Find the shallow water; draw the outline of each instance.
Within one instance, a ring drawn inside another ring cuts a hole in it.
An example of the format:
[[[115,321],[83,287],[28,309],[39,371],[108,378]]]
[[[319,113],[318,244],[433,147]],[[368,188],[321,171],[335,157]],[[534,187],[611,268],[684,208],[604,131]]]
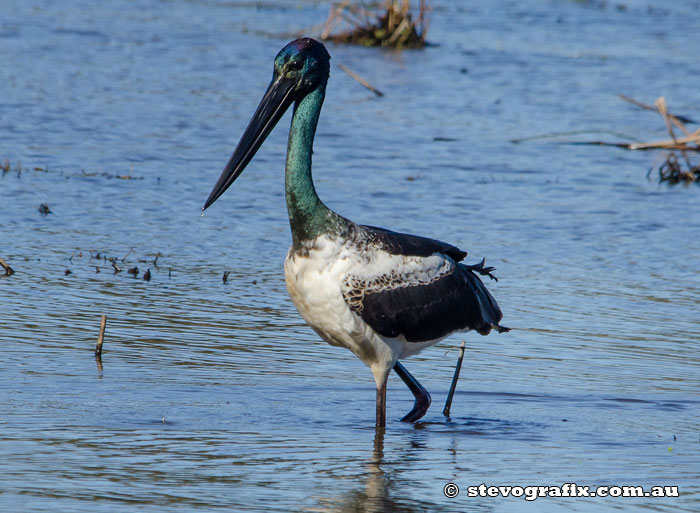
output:
[[[353,220],[448,240],[498,268],[499,282],[488,284],[504,311],[509,334],[453,336],[405,364],[433,395],[432,410],[415,426],[397,422],[413,403],[410,394],[394,375],[389,382],[387,433],[374,439],[374,385],[370,372],[348,352],[325,345],[302,321],[285,293],[282,265],[289,243],[282,175],[288,117],[283,120],[240,180],[201,218],[198,212],[268,83],[274,55],[294,32],[323,22],[329,6],[316,2],[57,2],[9,0],[0,17],[0,158],[25,169],[0,175],[0,256],[18,272],[0,280],[0,511],[602,511],[697,511],[700,507],[699,347],[700,249],[699,187],[666,186],[647,173],[659,154],[561,143],[575,139],[665,139],[661,118],[620,101],[619,92],[649,103],[664,94],[673,112],[700,118],[697,3],[678,1],[660,9],[651,2],[534,2],[434,3],[430,39],[440,45],[404,53],[329,45],[334,65],[315,147],[315,177],[320,196],[333,208]],[[569,482],[585,485],[678,485],[680,498],[469,498],[466,487],[477,485],[558,485]],[[469,346],[450,421],[440,414],[453,369],[461,339]],[[91,354],[102,313],[109,315],[101,369]],[[377,99],[336,66],[346,64],[387,94]],[[512,139],[579,129],[592,133],[514,143]],[[463,492],[451,500],[442,493],[445,483],[455,482]],[[123,271],[116,275],[104,257],[118,257]],[[42,202],[54,213],[43,216],[36,210]],[[125,272],[138,265],[138,279]]]

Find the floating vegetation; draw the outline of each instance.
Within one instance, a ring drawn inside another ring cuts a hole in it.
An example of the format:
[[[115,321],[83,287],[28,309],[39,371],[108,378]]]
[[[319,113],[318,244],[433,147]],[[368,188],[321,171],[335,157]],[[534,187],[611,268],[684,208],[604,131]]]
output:
[[[86,250],[91,261],[88,265],[95,270],[95,274],[98,274],[105,270],[111,269],[115,275],[121,273],[125,268],[127,274],[136,278],[139,274],[138,266],[127,267],[127,260],[135,248],[130,248],[123,257],[111,256],[104,252],[96,250]],[[150,264],[154,265],[158,270],[158,261],[162,254],[161,252],[148,254],[145,258],[136,258],[137,263]],[[73,259],[83,257],[83,250],[76,250],[68,260],[74,265]],[[142,276],[145,281],[150,281],[154,274],[149,267]]]
[[[13,172],[17,177],[21,177],[22,172],[26,172],[30,171],[47,173],[56,172],[60,175],[67,178],[76,177],[99,177],[111,179],[128,180],[144,180],[145,176],[136,176],[132,174],[113,173],[102,171],[89,172],[84,170],[78,172],[66,173],[52,169],[47,166],[42,167],[38,166],[31,168],[23,167],[19,160],[13,167],[6,157],[0,166],[3,178],[8,173]]]
[[[127,259],[134,249],[132,248],[122,257],[110,256],[105,252],[94,250],[86,250],[89,261],[87,265],[90,269],[94,268],[95,275],[106,269],[112,269],[115,275],[119,273],[123,270],[118,263],[125,264]],[[147,254],[145,258],[136,258],[139,263],[152,264],[158,269],[157,262],[162,255],[160,252]],[[75,268],[79,268],[79,260],[83,258],[84,254],[84,250],[75,250],[67,260]],[[10,276],[15,273],[14,269],[0,257],[0,277],[5,276]],[[137,266],[128,268],[127,273],[135,278],[139,276],[139,270]],[[76,273],[80,273],[80,270],[76,270],[64,267],[63,276],[69,276]],[[150,281],[154,275],[149,267],[143,275],[143,280]],[[170,271],[167,276],[170,278]]]
[[[89,177],[93,177],[98,176],[112,179],[131,180],[142,180],[145,178],[142,176],[137,176],[120,174],[116,173],[100,172],[92,172],[90,173],[83,170],[81,172],[82,176]]]
[[[386,0],[371,7],[366,7],[361,1],[356,3],[349,0],[345,0],[332,4],[329,15],[320,38],[337,43],[387,47],[400,49],[409,48],[423,48],[426,44],[426,37],[428,29],[427,8],[425,0],[420,0],[418,9],[411,9],[411,0]],[[333,34],[336,29],[341,31]]]
[[[14,167],[11,166],[10,161],[6,158],[0,167],[3,177],[8,173],[12,171],[19,177],[24,169],[22,166],[20,161],[17,162]]]

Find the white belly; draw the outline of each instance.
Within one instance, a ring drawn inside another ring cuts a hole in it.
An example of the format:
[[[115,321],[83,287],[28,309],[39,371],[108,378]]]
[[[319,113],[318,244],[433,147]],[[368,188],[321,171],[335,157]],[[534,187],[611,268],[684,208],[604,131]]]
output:
[[[357,263],[348,255],[344,256],[340,242],[323,235],[317,239],[314,247],[309,250],[308,256],[303,256],[290,251],[285,262],[285,275],[287,288],[292,300],[305,321],[329,344],[347,348],[371,368],[376,379],[388,372],[401,354],[400,342],[380,336],[346,305],[341,289],[342,277]]]

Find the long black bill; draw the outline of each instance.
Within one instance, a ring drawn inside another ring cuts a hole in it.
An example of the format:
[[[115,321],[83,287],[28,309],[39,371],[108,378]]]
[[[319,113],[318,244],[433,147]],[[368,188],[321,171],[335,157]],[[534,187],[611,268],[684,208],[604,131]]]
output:
[[[294,92],[295,82],[279,76],[274,78],[263,97],[248,126],[202,208],[202,212],[216,201],[239,176],[253,157],[269,134],[294,100]]]

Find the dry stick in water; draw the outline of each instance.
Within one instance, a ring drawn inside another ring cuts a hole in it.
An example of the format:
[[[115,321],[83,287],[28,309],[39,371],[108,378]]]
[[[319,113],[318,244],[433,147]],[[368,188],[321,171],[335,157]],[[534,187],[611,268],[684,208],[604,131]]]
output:
[[[456,389],[457,382],[459,378],[465,350],[465,343],[463,340],[460,347],[460,351],[453,378],[443,411],[443,416],[450,417],[450,412],[452,400]]]
[[[102,315],[101,318],[100,329],[95,350],[95,356],[101,359],[103,341],[106,324],[107,319],[107,315]]]
[[[662,149],[698,151],[700,148],[692,147],[691,144],[700,145],[700,129],[699,129],[688,137],[683,137],[672,140],[656,141],[641,143],[629,143],[624,146],[629,149],[636,150]],[[613,145],[611,142],[606,145]]]
[[[670,114],[667,109],[665,98],[662,96],[656,100],[655,105],[663,118],[666,125],[668,131],[675,145],[678,145],[678,142],[674,132]],[[692,166],[688,157],[684,150],[681,149],[680,151],[689,169],[693,167]],[[688,134],[687,129],[686,131],[684,126],[683,129],[687,136]],[[676,122],[677,126],[680,122]]]
[[[5,272],[5,276],[9,276],[15,273],[15,272],[4,260],[0,258],[0,266],[4,267]]]
[[[345,66],[343,64],[339,64],[339,68],[366,88],[373,92],[376,96],[385,96],[382,92],[378,90],[371,85],[361,77],[350,70]]]

